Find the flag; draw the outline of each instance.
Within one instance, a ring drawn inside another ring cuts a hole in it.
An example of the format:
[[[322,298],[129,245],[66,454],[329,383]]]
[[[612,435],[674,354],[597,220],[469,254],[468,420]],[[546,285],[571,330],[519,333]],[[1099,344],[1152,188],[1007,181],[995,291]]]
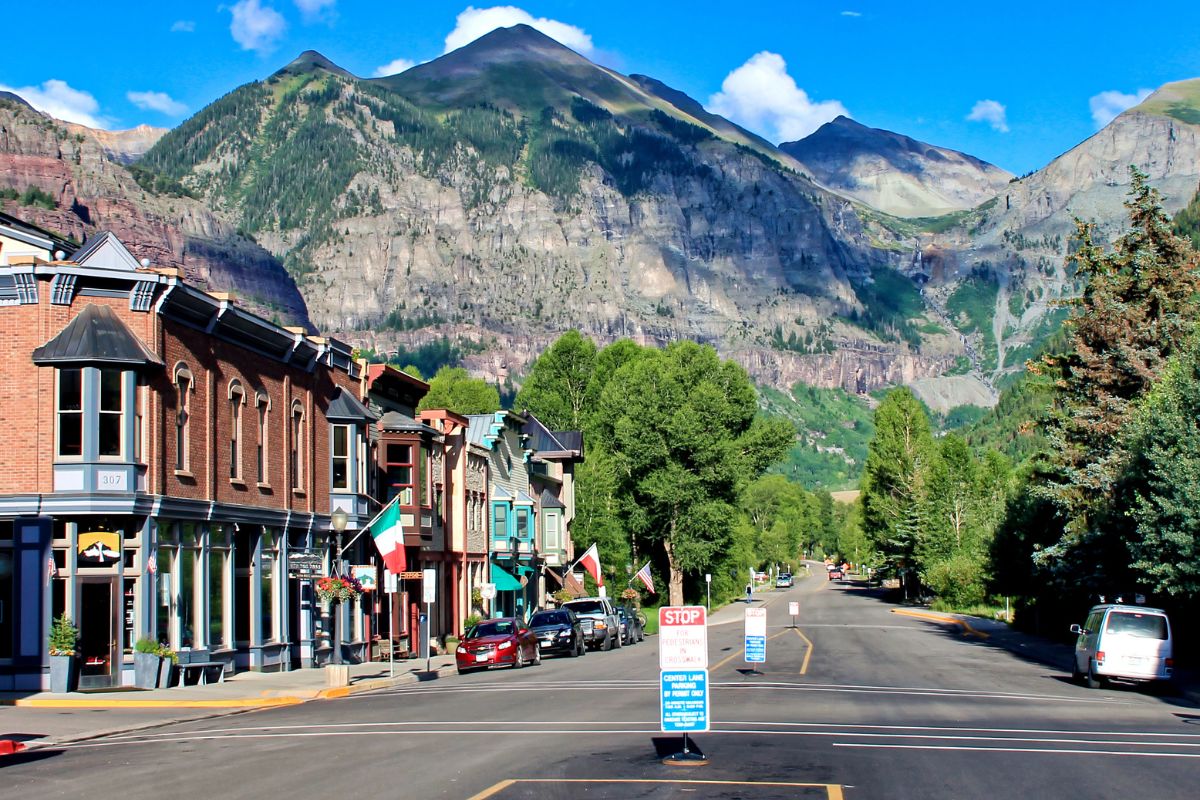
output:
[[[58,576],[58,570],[55,562],[52,556],[48,558],[48,577],[52,579]]]
[[[636,573],[635,577],[641,581],[648,591],[652,594],[656,594],[650,570],[650,560]]]
[[[597,546],[594,542],[583,555],[577,560],[576,565],[582,565],[594,579],[599,587],[604,585],[600,564]]]
[[[406,570],[407,566],[403,538],[403,532],[400,520],[399,502],[400,496],[398,495],[390,503],[385,506],[367,526],[365,530],[370,533],[387,569],[397,574]]]

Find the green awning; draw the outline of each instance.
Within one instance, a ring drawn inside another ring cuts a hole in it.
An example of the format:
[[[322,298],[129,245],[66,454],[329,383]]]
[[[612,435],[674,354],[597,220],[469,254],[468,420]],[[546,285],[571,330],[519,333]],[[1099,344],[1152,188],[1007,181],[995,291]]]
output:
[[[491,582],[495,584],[497,591],[521,591],[523,587],[520,582],[509,573],[497,565],[493,563],[491,565]]]

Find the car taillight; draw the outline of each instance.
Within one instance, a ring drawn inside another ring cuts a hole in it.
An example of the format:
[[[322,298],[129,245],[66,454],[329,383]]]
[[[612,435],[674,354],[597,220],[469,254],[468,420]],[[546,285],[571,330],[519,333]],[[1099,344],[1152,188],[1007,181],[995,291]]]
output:
[[[1166,658],[1165,661],[1165,666],[1169,668],[1173,667],[1173,658]]]
[[[1097,651],[1096,655],[1096,659],[1097,663],[1103,663],[1105,659],[1105,655],[1104,651]]]

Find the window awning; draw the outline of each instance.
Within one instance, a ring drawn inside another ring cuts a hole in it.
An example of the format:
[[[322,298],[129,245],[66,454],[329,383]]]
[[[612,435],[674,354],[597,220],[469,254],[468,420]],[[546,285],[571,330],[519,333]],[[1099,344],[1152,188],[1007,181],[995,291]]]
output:
[[[497,591],[521,591],[523,587],[520,582],[505,570],[494,563],[491,566],[491,582],[495,584]]]

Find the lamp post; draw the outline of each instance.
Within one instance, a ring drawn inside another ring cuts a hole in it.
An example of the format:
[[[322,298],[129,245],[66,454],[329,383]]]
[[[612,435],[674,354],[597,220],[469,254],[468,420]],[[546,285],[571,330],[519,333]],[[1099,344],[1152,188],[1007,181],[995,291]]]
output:
[[[333,556],[333,574],[340,577],[343,571],[342,558],[342,537],[348,521],[348,515],[343,509],[339,508],[332,512],[330,518],[331,526],[336,535],[336,544]],[[333,648],[330,659],[331,664],[338,665],[342,664],[341,644],[342,640],[341,630],[342,610],[339,602],[333,612],[334,616],[333,635]]]

